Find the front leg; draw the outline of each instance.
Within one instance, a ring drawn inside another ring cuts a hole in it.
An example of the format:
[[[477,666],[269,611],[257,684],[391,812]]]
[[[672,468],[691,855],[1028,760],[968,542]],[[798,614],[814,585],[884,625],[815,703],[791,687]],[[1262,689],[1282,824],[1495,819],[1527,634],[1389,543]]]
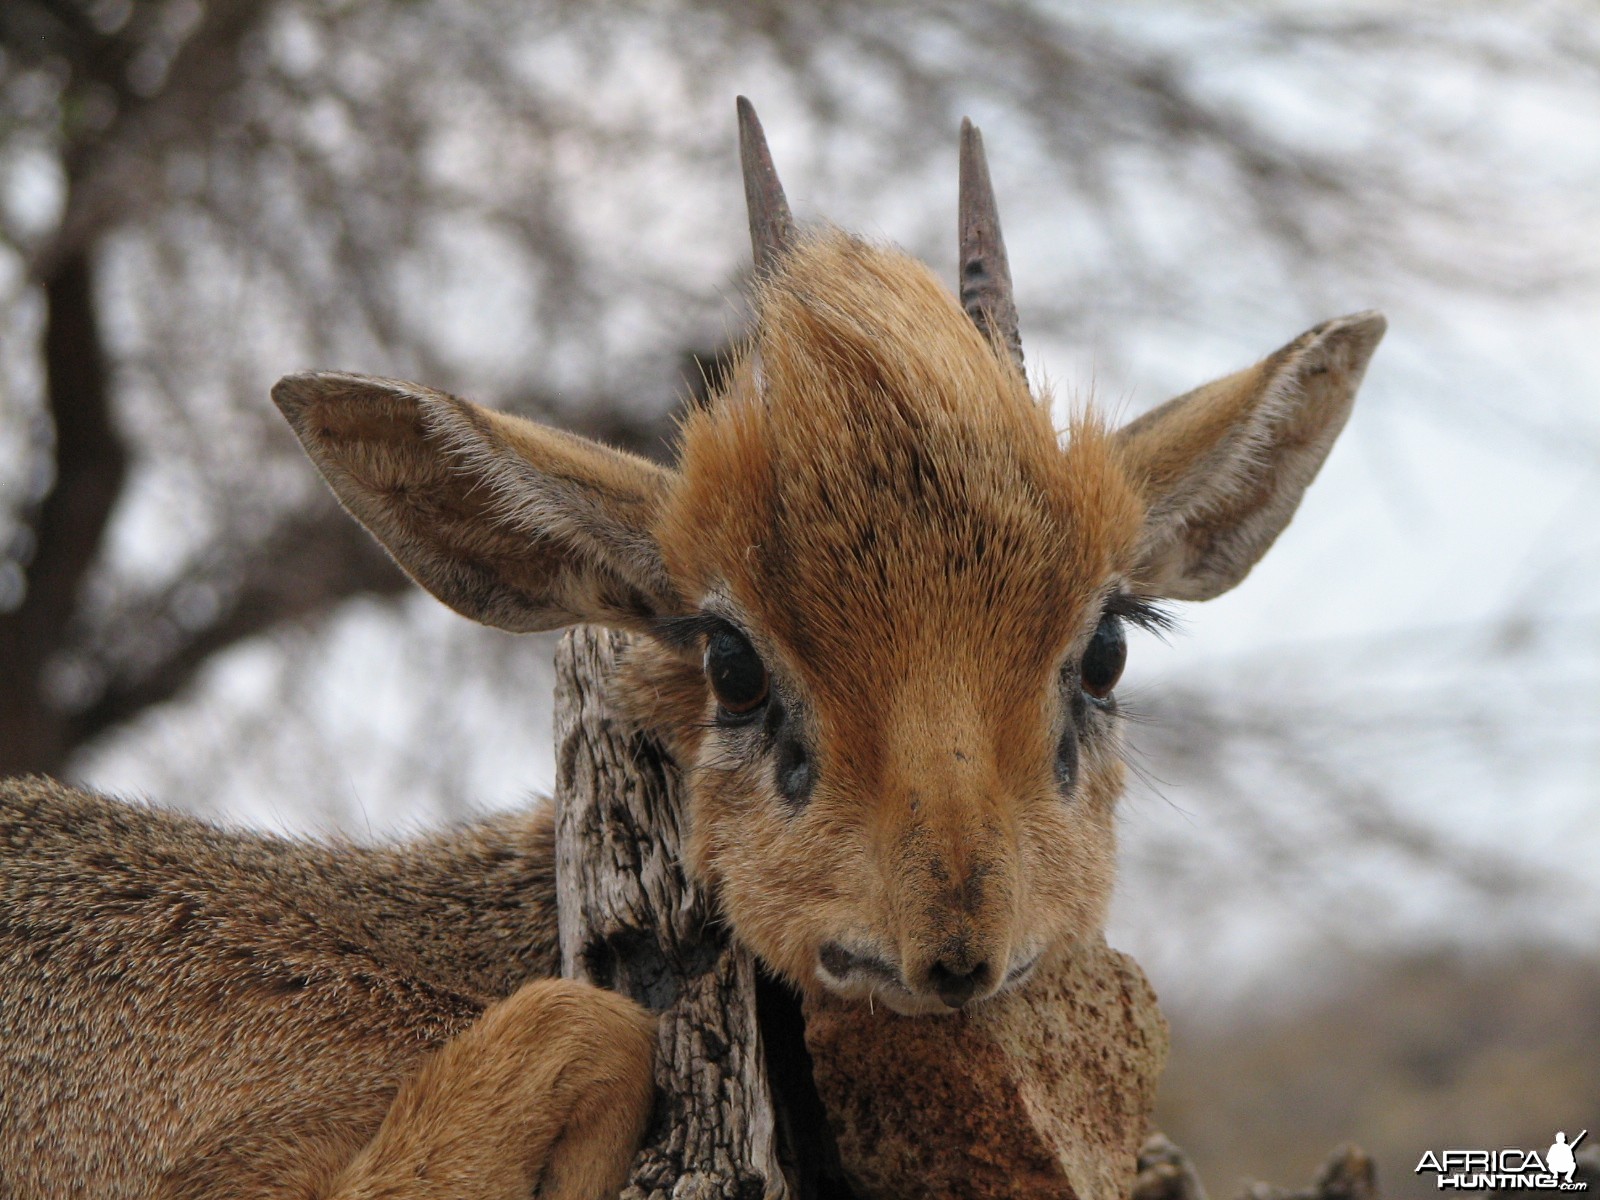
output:
[[[476,1023],[445,1045],[403,1084],[377,1133],[322,1194],[326,1200],[526,1200],[600,1200],[618,1195],[642,1138],[652,1105],[655,1018],[621,995],[572,981],[552,979],[530,983],[488,1009]]]

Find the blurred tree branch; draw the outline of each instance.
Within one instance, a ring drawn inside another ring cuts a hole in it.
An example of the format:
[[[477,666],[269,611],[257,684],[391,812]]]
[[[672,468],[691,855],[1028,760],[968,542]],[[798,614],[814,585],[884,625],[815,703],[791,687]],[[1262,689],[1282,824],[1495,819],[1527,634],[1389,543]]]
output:
[[[49,409],[55,432],[55,482],[32,521],[37,549],[29,566],[27,594],[17,609],[0,620],[0,730],[0,775],[58,768],[73,743],[69,730],[43,702],[45,664],[67,634],[81,581],[92,566],[126,475],[126,452],[112,422],[105,355],[102,347],[89,254],[81,250],[58,258],[42,285],[46,298],[45,362]]]
[[[230,83],[229,52],[260,15],[260,3],[211,3],[164,71],[166,86],[141,94],[136,70],[141,54],[159,53],[159,19],[174,6],[152,4],[130,13],[122,33],[101,34],[94,29],[92,9],[62,0],[17,0],[0,15],[0,46],[21,64],[65,69],[61,144],[65,197],[61,224],[28,265],[45,297],[45,389],[54,438],[54,484],[34,513],[26,594],[17,609],[0,620],[0,774],[59,770],[82,734],[49,698],[45,672],[53,655],[70,637],[78,596],[95,561],[127,476],[127,451],[116,427],[95,270],[97,242],[138,199],[139,191],[126,185],[144,147],[166,127],[193,122]],[[98,105],[112,109],[103,127],[75,116]]]
[[[99,257],[108,236],[162,202],[161,164],[175,153],[212,140],[231,93],[240,87],[240,50],[274,8],[261,0],[210,0],[185,31],[186,11],[175,3],[118,6],[57,0],[17,0],[0,12],[0,39],[13,85],[19,70],[38,69],[61,79],[56,141],[63,177],[61,216],[54,230],[27,254],[27,270],[45,297],[45,396],[54,439],[54,480],[47,494],[22,520],[32,525],[25,597],[0,622],[0,774],[62,771],[74,747],[178,694],[215,652],[288,622],[312,619],[354,594],[394,594],[404,578],[364,533],[324,498],[284,518],[248,542],[232,529],[193,574],[147,594],[130,595],[90,628],[79,604],[127,480],[129,453],[114,415],[115,390],[100,319]],[[593,434],[657,455],[666,432],[661,412],[631,419],[625,408],[603,403],[590,406],[583,421]],[[210,592],[213,617],[197,624],[173,617],[178,598]],[[358,280],[369,248],[344,246]],[[381,317],[385,307],[380,295],[368,289],[364,306]],[[290,278],[304,269],[291,261],[282,265]]]

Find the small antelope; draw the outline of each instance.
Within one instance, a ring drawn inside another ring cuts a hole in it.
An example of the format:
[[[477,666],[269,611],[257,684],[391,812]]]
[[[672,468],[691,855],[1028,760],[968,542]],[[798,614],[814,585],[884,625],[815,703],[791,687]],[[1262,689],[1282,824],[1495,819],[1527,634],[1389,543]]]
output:
[[[273,397],[338,497],[419,583],[463,615],[514,632],[596,621],[640,634],[623,683],[640,720],[664,731],[687,772],[690,863],[744,944],[793,986],[875,999],[904,1014],[945,1013],[1023,984],[1039,964],[1101,929],[1113,877],[1114,807],[1123,784],[1115,690],[1125,662],[1124,626],[1160,624],[1159,600],[1206,600],[1238,584],[1285,527],[1341,428],[1385,321],[1371,312],[1323,323],[1254,366],[1186,394],[1116,430],[1085,414],[1062,436],[1026,380],[1000,228],[978,131],[961,130],[959,300],[903,253],[794,224],[752,109],[739,101],[741,147],[757,269],[755,333],[717,396],[686,418],[675,470],[409,383],[344,374],[291,375]],[[653,1018],[623,997],[558,979],[551,815],[539,808],[395,846],[324,845],[219,831],[197,821],[25,778],[0,788],[0,1196],[405,1198],[606,1197],[620,1188],[652,1105]]]

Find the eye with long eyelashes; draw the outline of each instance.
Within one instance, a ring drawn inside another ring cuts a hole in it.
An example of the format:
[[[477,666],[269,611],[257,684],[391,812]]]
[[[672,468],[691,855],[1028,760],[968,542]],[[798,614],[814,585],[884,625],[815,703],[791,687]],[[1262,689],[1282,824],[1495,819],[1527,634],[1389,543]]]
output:
[[[1119,616],[1110,612],[1103,614],[1085,651],[1080,666],[1080,686],[1087,695],[1097,700],[1106,700],[1111,694],[1122,675],[1127,660],[1127,646],[1122,621]]]
[[[753,718],[767,702],[770,694],[770,677],[762,660],[746,638],[731,626],[722,625],[707,636],[703,667],[718,702],[720,719],[733,723],[743,723]]]
[[[1077,781],[1080,755],[1080,736],[1087,734],[1091,705],[1103,709],[1111,708],[1111,695],[1122,675],[1127,660],[1127,649],[1122,612],[1110,606],[1102,614],[1077,666],[1075,690],[1069,693],[1069,711],[1057,747],[1054,766],[1057,782],[1064,792],[1071,793]],[[1129,618],[1142,625],[1160,629],[1166,621],[1163,615],[1139,601],[1117,595],[1110,604],[1129,611]],[[1072,681],[1072,673],[1064,672],[1064,680]]]

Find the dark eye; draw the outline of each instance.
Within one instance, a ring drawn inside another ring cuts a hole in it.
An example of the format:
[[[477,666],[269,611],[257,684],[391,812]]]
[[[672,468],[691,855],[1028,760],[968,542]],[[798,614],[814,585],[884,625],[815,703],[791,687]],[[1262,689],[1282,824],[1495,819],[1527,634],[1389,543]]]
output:
[[[743,636],[731,628],[721,628],[708,637],[705,655],[705,670],[723,713],[730,717],[739,718],[750,716],[764,704],[769,694],[769,679],[767,671],[759,656]]]
[[[1127,656],[1127,647],[1121,620],[1116,615],[1106,614],[1101,619],[1084,654],[1080,670],[1081,689],[1091,697],[1103,700],[1109,696],[1123,673]]]

